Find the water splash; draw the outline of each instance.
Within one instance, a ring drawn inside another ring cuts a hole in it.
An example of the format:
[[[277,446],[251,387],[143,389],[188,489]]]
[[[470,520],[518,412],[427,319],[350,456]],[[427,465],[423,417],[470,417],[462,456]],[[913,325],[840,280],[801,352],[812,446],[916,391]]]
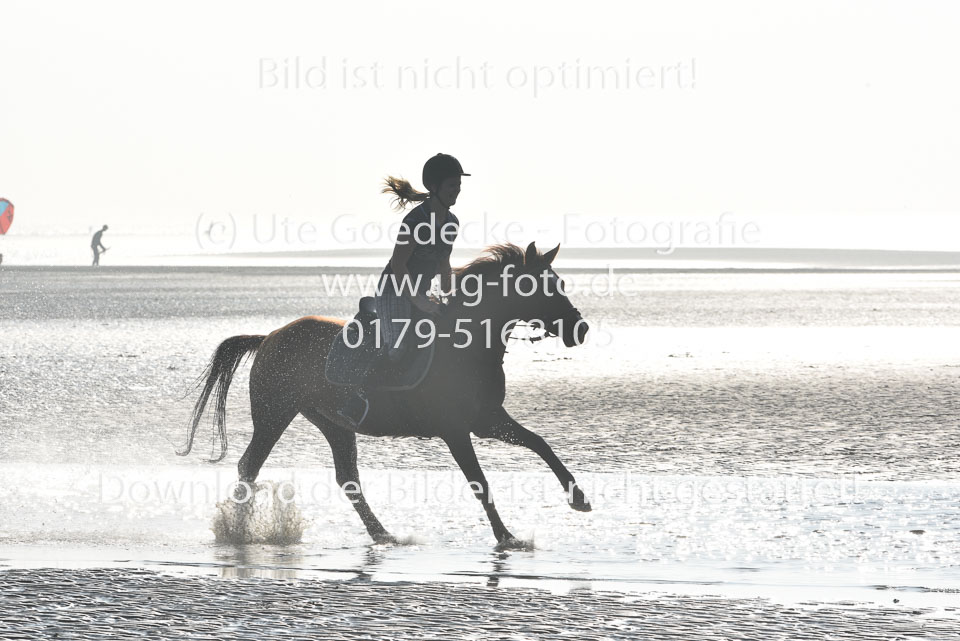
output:
[[[238,544],[250,544],[254,543],[284,545],[299,543],[308,524],[295,504],[293,487],[289,484],[265,481],[261,483],[240,484],[232,496],[218,503],[212,526],[217,543]]]
[[[527,539],[520,539],[512,537],[498,543],[495,548],[496,552],[515,551],[533,552],[536,548],[533,538]]]

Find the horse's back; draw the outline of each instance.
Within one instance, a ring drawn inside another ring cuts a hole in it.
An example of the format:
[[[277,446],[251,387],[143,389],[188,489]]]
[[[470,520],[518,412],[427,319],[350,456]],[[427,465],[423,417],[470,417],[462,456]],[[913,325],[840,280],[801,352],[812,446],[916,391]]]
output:
[[[259,349],[251,370],[251,384],[272,385],[271,381],[278,384],[281,379],[298,381],[308,388],[324,385],[323,374],[326,357],[334,340],[340,331],[345,321],[341,319],[319,316],[306,316],[293,321],[269,334]],[[291,378],[290,373],[298,374]]]
[[[306,350],[312,352],[319,350],[326,354],[343,325],[345,321],[338,318],[329,318],[325,316],[303,316],[270,333],[264,342],[263,348],[284,350],[289,349]]]

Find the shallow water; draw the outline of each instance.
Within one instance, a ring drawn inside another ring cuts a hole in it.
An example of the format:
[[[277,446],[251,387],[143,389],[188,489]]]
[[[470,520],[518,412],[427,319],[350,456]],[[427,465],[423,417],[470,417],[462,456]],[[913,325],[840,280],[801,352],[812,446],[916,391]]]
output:
[[[410,545],[372,547],[358,518],[333,482],[329,450],[313,425],[297,418],[267,461],[260,479],[290,483],[308,525],[299,544],[288,546],[219,546],[211,530],[217,502],[228,496],[237,461],[251,435],[245,366],[238,372],[228,406],[229,457],[217,466],[202,462],[210,436],[203,424],[194,455],[176,457],[193,401],[191,386],[220,340],[239,333],[265,333],[305,313],[350,316],[355,296],[323,296],[315,269],[251,269],[5,270],[0,273],[0,330],[6,339],[0,349],[0,462],[5,473],[0,504],[0,556],[5,567],[147,567],[228,577],[408,581],[418,585],[456,581],[568,591],[583,586],[634,594],[661,592],[772,598],[785,603],[841,600],[940,608],[956,607],[960,558],[960,441],[957,385],[960,374],[960,274],[634,273],[633,297],[573,297],[603,339],[569,350],[550,342],[514,344],[506,360],[509,412],[546,438],[585,488],[595,510],[587,515],[571,511],[547,467],[529,451],[479,440],[476,445],[505,521],[518,537],[534,540],[535,551],[496,554],[489,526],[442,442],[362,438],[357,442],[364,490],[382,522]],[[588,284],[592,272],[563,274]]]

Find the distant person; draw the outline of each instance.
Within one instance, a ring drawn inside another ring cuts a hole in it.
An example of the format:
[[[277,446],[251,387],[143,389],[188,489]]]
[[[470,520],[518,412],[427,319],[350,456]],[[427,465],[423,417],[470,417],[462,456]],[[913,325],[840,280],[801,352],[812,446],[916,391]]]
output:
[[[102,228],[93,235],[91,242],[91,246],[93,253],[93,261],[92,266],[99,266],[99,258],[101,253],[106,251],[107,249],[102,243],[102,236],[104,232],[108,230],[108,225],[104,224]]]

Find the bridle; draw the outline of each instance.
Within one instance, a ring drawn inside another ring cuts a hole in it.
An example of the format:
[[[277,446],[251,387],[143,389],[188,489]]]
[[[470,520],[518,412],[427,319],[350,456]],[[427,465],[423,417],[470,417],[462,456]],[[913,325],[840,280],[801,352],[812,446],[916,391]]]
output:
[[[546,338],[559,336],[549,328],[555,323],[561,321],[565,324],[569,322],[574,325],[583,319],[582,315],[578,308],[571,305],[569,309],[555,321],[549,324],[542,321],[516,323],[514,327],[535,328],[542,329],[543,333],[539,335],[513,337],[512,332],[507,336],[508,340],[520,340],[532,342],[538,342]]]

